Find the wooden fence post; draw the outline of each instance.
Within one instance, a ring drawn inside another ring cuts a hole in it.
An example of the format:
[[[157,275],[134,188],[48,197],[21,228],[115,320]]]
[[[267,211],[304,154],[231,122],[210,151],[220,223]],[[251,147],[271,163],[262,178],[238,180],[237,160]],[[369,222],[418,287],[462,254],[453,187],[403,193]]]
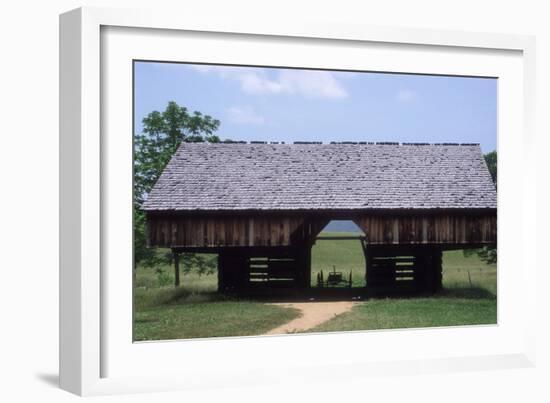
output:
[[[179,253],[177,252],[173,252],[174,259],[175,279],[175,287],[179,287],[180,285],[180,279],[179,260]]]

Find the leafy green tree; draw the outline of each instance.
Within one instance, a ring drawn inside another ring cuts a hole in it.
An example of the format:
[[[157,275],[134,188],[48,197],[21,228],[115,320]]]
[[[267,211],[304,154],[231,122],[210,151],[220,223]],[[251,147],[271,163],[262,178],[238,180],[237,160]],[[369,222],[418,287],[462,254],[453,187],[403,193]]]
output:
[[[190,253],[183,253],[181,257],[183,272],[184,274],[188,274],[194,268],[199,275],[199,277],[203,275],[210,275],[215,273],[216,269],[216,256],[207,256],[198,254]]]
[[[163,112],[154,111],[148,114],[143,120],[143,133],[135,136],[134,151],[134,201],[140,205],[154,185],[163,170],[182,142],[210,142],[215,143],[220,142],[219,137],[213,134],[219,127],[220,121],[196,111],[191,114],[187,109],[171,101]]]
[[[497,185],[497,153],[495,150],[484,155],[484,158],[490,173],[495,186]]]
[[[497,249],[494,247],[485,246],[485,247],[477,249],[467,249],[463,250],[463,255],[467,257],[475,254],[484,262],[488,264],[493,264],[497,262]]]
[[[497,251],[496,247],[490,246],[486,246],[480,249],[468,250],[464,250],[464,256],[470,256],[475,253],[483,261],[488,264],[493,264],[497,262]],[[495,150],[484,155],[484,158],[490,173],[496,188],[497,184],[497,153]]]
[[[220,127],[220,121],[196,111],[191,114],[186,107],[179,106],[176,102],[170,101],[163,112],[155,111],[148,114],[143,120],[143,133],[135,135],[134,140],[134,245],[134,264],[140,263],[146,266],[151,267],[159,263],[168,263],[171,259],[170,254],[158,254],[155,250],[146,247],[145,215],[141,208],[144,201],[173,155],[182,142],[209,142],[216,143],[221,141],[214,133]]]
[[[482,248],[477,253],[480,258],[480,259],[488,264],[493,264],[497,262],[497,251],[496,247],[491,247],[487,246]]]

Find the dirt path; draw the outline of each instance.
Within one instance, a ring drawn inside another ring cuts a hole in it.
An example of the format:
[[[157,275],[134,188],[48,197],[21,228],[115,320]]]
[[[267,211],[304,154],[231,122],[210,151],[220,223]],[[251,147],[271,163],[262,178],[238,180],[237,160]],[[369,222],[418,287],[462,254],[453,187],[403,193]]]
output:
[[[283,334],[305,331],[315,327],[320,324],[329,320],[340,314],[350,311],[355,303],[351,301],[341,301],[337,302],[314,302],[292,303],[277,303],[273,304],[297,309],[301,312],[301,316],[266,333],[266,335]]]

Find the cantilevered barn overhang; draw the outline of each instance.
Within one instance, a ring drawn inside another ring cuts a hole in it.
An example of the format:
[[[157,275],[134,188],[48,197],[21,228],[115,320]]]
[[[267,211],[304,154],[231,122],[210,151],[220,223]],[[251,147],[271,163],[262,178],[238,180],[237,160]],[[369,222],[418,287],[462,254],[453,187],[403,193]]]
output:
[[[246,287],[250,276],[250,258],[262,256],[284,256],[292,262],[284,266],[285,275],[295,269],[294,286],[309,287],[309,280],[311,247],[319,233],[331,219],[351,219],[366,233],[366,254],[370,248],[372,256],[379,255],[398,256],[400,251],[421,255],[440,254],[442,249],[465,248],[496,244],[496,190],[478,145],[370,144],[194,144],[181,145],[149,195],[144,205],[147,218],[147,238],[150,246],[167,247],[177,253],[187,251],[220,253],[220,271],[238,273],[239,287]]]
[[[147,214],[149,246],[155,246],[173,248],[205,250],[210,248],[290,246],[312,241],[331,220],[338,219],[352,220],[362,229],[370,245],[393,245],[436,244],[448,248],[465,248],[496,244],[496,211],[489,210],[433,211],[361,212],[319,212],[315,213],[281,212],[255,212],[222,214],[218,212],[211,214],[151,213]]]

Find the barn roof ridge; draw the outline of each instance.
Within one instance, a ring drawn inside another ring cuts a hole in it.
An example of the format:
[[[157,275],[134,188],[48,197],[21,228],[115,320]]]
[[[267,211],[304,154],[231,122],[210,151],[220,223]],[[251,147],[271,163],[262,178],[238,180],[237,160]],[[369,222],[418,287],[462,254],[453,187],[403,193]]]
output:
[[[328,142],[316,141],[297,141],[289,142],[279,141],[257,140],[243,141],[225,140],[218,143],[187,143],[190,144],[233,144],[256,145],[385,145],[408,146],[480,146],[480,143],[469,143],[447,142],[439,142],[435,143],[423,142],[402,142],[380,141],[332,141]]]

